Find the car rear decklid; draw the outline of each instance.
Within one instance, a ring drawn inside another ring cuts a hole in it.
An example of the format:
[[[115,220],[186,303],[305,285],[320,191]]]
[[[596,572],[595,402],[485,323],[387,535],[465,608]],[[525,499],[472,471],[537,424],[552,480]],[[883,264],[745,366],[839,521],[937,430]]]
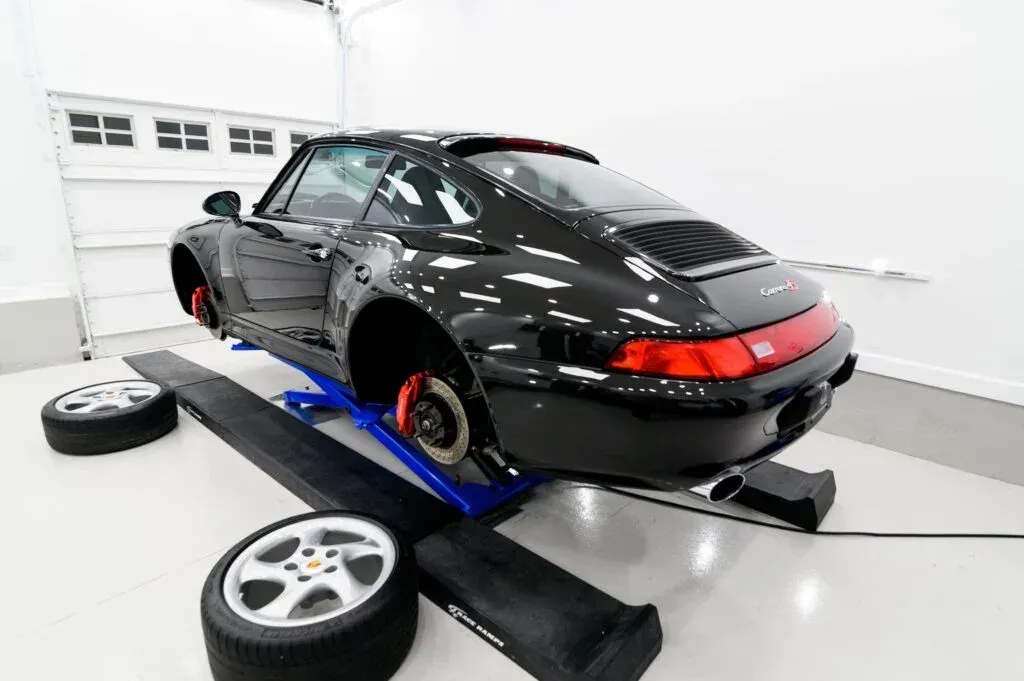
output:
[[[581,222],[577,228],[582,236],[624,253],[627,258],[638,259],[683,291],[709,306],[741,331],[771,324],[808,310],[822,298],[823,290],[819,285],[780,262],[777,257],[761,247],[687,209],[625,209],[597,215]]]

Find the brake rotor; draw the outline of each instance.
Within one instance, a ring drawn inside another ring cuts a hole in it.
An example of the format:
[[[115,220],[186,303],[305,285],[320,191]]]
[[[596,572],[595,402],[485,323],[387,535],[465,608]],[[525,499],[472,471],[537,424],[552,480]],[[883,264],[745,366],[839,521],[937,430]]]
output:
[[[452,465],[462,460],[468,452],[469,438],[469,425],[465,410],[455,391],[443,380],[433,377],[427,377],[423,382],[421,391],[412,415],[418,435],[417,441],[426,453],[434,460],[445,465]]]

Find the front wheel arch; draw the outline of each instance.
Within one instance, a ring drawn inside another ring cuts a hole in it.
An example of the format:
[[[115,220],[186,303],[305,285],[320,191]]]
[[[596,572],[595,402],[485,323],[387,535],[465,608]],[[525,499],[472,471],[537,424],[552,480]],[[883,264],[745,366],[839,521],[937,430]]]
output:
[[[191,300],[192,293],[197,287],[210,285],[207,277],[197,259],[187,246],[178,243],[173,249],[171,255],[171,273],[176,295],[183,310],[188,314],[192,315]]]

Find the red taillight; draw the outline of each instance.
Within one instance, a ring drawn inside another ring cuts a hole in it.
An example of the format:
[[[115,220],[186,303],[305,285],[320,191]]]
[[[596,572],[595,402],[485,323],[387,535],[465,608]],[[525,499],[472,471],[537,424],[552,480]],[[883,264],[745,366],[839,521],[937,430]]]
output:
[[[631,340],[618,347],[606,366],[607,369],[613,369],[635,374],[644,374],[706,380],[723,380],[747,376],[757,373],[757,365],[751,353],[737,337],[694,342],[647,339],[637,339]]]
[[[642,374],[694,380],[732,380],[767,372],[794,361],[814,351],[834,336],[840,321],[839,313],[831,303],[823,300],[810,310],[782,322],[731,337],[701,341],[677,341],[645,338],[630,340],[618,347],[606,365],[606,369]]]
[[[840,317],[833,303],[822,300],[813,308],[801,314],[779,323],[741,334],[739,338],[749,347],[757,360],[760,373],[772,370],[794,361],[814,351],[834,336],[840,321]]]

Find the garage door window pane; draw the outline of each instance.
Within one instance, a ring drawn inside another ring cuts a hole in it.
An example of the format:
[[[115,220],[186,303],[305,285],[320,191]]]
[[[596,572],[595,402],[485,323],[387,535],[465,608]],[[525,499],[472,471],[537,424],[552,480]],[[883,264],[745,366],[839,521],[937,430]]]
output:
[[[249,130],[240,128],[229,128],[229,136],[231,139],[248,140],[250,139]]]
[[[290,140],[292,153],[298,150],[302,143],[309,139],[311,135],[307,133],[291,132],[290,135]]]
[[[230,144],[230,148],[232,152],[239,153],[244,153],[248,154],[252,153],[250,144],[244,142],[240,142],[232,141]]]
[[[179,123],[166,121],[156,121],[155,123],[157,132],[160,133],[181,134],[181,127]]]
[[[257,141],[266,142],[272,142],[272,136],[269,131],[261,130],[253,130],[252,132],[253,140]]]
[[[184,134],[188,136],[208,137],[207,129],[206,125],[196,124],[190,124],[186,123],[184,126]]]
[[[110,133],[106,133],[106,141],[108,145],[119,146],[133,146],[133,139],[130,134]]]
[[[190,150],[205,151],[209,151],[209,144],[207,140],[194,138],[188,138],[185,140],[186,144],[186,148]]]
[[[102,145],[102,139],[99,132],[92,132],[76,130],[72,130],[72,140],[77,143]]]
[[[107,129],[127,131],[131,131],[131,124],[129,119],[125,118],[106,116],[103,117],[104,123],[104,127]]]
[[[272,146],[263,144],[254,144],[253,146],[255,154],[268,155],[273,155],[274,151]]]
[[[340,146],[318,148],[310,160],[287,207],[286,214],[338,220],[353,220],[358,217],[363,203],[379,172],[387,153],[379,150],[357,147]]]
[[[376,224],[393,224],[429,226],[466,224],[473,221],[479,214],[478,205],[468,193],[434,171],[396,156],[384,177],[367,213],[366,221]]]
[[[99,116],[70,113],[69,115],[70,125],[77,127],[82,127],[99,128]]]
[[[182,141],[180,137],[158,136],[158,147],[166,149],[182,149]]]

